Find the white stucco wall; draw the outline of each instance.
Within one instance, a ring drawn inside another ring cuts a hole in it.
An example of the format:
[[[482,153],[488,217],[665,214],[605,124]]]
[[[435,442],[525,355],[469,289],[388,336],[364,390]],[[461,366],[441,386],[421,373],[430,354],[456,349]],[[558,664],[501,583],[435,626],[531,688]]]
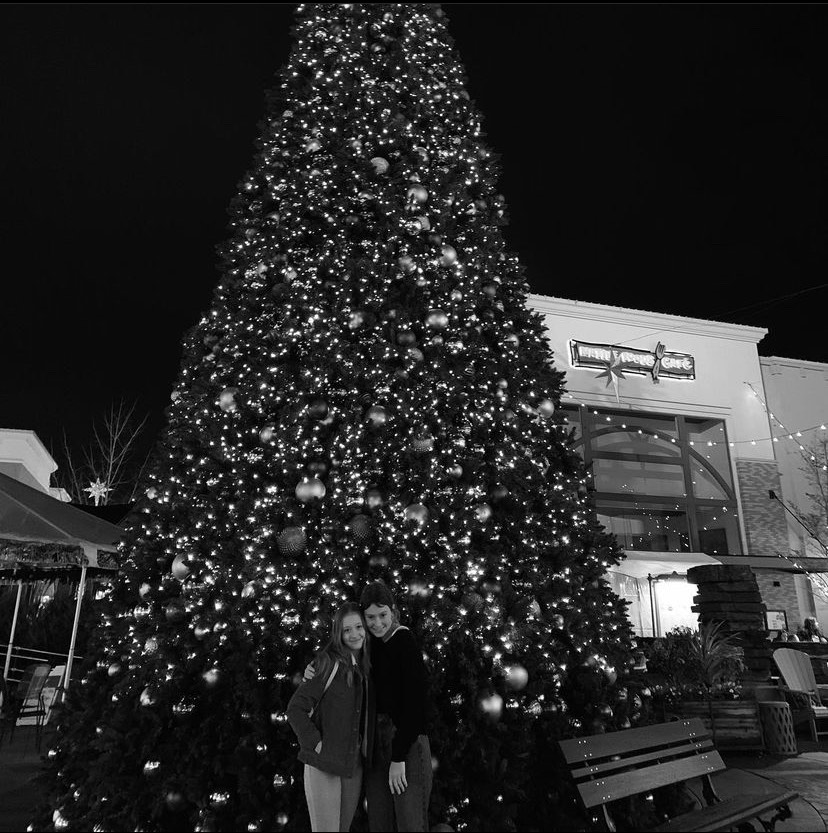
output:
[[[803,468],[806,464],[799,446],[807,448],[828,440],[828,364],[780,357],[762,357],[761,362],[766,400],[770,412],[795,438],[791,441],[778,423],[773,422],[774,435],[782,437],[774,446],[780,474],[783,499],[796,511],[807,513],[815,508],[807,495],[813,488]],[[788,516],[789,537],[792,550],[813,556],[824,555],[824,551],[815,545],[800,525]]]
[[[0,472],[16,479],[23,483],[51,495],[50,484],[51,476],[58,466],[34,431],[11,429],[0,429]]]
[[[544,316],[556,367],[566,372],[566,387],[575,402],[590,405],[721,419],[725,420],[732,459],[773,461],[774,457],[767,414],[746,383],[750,383],[761,393],[763,384],[757,345],[767,333],[766,329],[608,306],[531,294],[530,305]],[[572,367],[570,345],[571,339],[653,351],[660,340],[669,352],[690,354],[695,358],[696,380],[662,378],[656,385],[650,376],[627,374],[619,384],[620,404],[616,402],[614,388],[606,386],[606,379],[597,379],[598,369]]]

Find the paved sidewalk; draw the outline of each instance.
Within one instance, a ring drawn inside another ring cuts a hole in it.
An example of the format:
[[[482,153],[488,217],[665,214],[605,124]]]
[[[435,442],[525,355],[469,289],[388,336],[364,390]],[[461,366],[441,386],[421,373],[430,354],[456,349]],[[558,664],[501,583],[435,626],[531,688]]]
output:
[[[11,833],[15,831],[24,831],[31,820],[34,807],[39,798],[39,788],[32,782],[41,769],[41,759],[48,749],[48,734],[45,730],[40,754],[36,749],[34,729],[29,727],[18,727],[15,732],[13,743],[6,737],[0,750],[0,833]]]
[[[737,795],[758,794],[773,790],[778,786],[797,792],[800,796],[791,806],[793,817],[776,825],[777,833],[828,833],[828,752],[817,750],[826,746],[800,741],[800,748],[810,749],[793,758],[780,758],[753,754],[725,755],[728,770],[714,777],[716,788],[723,799]],[[33,729],[20,727],[16,732],[13,744],[5,741],[0,751],[0,833],[26,830],[39,797],[39,789],[33,782],[41,767],[41,756],[36,749]],[[688,785],[701,801],[700,788],[697,781]],[[43,738],[42,755],[49,749],[49,732]]]
[[[793,831],[813,831],[820,833],[828,830],[828,752],[810,751],[791,758],[779,758],[767,756],[725,756],[728,771],[717,776],[714,780],[722,798],[749,793],[760,794],[777,786],[799,793],[800,798],[791,804],[792,818],[777,824],[776,830],[782,833]]]

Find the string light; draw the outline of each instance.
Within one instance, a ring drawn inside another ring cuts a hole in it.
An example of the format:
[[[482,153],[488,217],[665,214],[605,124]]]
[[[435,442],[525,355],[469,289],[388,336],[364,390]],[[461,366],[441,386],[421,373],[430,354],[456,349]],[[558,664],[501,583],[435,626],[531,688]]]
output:
[[[316,4],[298,6],[294,48],[262,129],[256,159],[231,208],[231,237],[222,250],[223,270],[209,310],[185,338],[182,366],[144,501],[120,551],[122,575],[102,618],[101,664],[86,675],[87,708],[57,754],[57,795],[75,779],[91,797],[63,811],[75,827],[105,819],[111,828],[151,826],[166,812],[189,813],[187,824],[207,826],[196,806],[225,814],[229,824],[256,805],[287,821],[289,777],[281,771],[294,752],[284,710],[307,656],[327,639],[331,613],[370,578],[381,574],[394,586],[429,657],[442,710],[476,686],[487,704],[478,719],[536,719],[534,702],[555,703],[558,733],[577,730],[584,716],[565,717],[568,674],[614,672],[631,650],[623,606],[602,576],[621,554],[597,526],[581,461],[567,445],[558,405],[563,376],[550,363],[543,320],[527,306],[528,285],[502,237],[506,203],[495,187],[497,172],[439,8],[430,4]],[[463,795],[453,795],[458,830],[481,809]],[[159,786],[124,795],[120,788],[138,773],[150,780],[159,772]],[[106,810],[104,771],[119,788],[117,810]],[[498,692],[519,664],[530,682]],[[129,743],[111,739],[129,709]],[[257,792],[266,768],[274,773],[265,792]],[[513,775],[505,770],[498,773],[498,795]],[[550,623],[568,639],[551,642]],[[196,738],[199,755],[180,755]],[[449,731],[465,731],[463,721],[452,721]]]

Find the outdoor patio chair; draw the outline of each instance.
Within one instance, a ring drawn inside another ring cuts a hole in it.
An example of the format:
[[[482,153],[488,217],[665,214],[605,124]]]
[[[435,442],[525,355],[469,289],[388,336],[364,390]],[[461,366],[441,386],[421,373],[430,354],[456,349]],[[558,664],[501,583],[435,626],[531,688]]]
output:
[[[820,731],[817,726],[817,720],[828,720],[828,706],[823,705],[823,698],[828,699],[828,686],[817,686],[809,654],[786,648],[779,648],[773,652],[773,657],[785,684],[786,694],[795,724],[808,721],[813,741],[818,741],[821,736],[828,736],[828,729]]]
[[[35,662],[28,665],[24,668],[21,679],[12,692],[7,685],[7,696],[4,700],[4,714],[6,710],[5,702],[8,701],[8,717],[4,719],[4,734],[6,719],[9,724],[9,741],[13,740],[15,729],[20,718],[31,717],[35,719],[35,737],[38,750],[40,749],[43,724],[46,713],[46,705],[43,698],[43,689],[48,678],[52,665],[48,663]]]

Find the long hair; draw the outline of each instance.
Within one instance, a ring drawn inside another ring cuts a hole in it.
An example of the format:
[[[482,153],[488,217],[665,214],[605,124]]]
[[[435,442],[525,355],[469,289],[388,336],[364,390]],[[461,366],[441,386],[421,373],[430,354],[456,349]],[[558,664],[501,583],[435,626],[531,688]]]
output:
[[[346,647],[343,641],[343,626],[344,618],[352,613],[358,615],[365,631],[365,638],[362,649],[357,657],[357,666],[363,677],[367,679],[370,672],[370,661],[368,632],[360,605],[348,602],[339,607],[333,618],[331,636],[328,642],[319,653],[317,666],[322,673],[330,673],[331,663],[341,662],[347,671],[347,680],[349,686],[353,685],[353,674],[352,651]]]

